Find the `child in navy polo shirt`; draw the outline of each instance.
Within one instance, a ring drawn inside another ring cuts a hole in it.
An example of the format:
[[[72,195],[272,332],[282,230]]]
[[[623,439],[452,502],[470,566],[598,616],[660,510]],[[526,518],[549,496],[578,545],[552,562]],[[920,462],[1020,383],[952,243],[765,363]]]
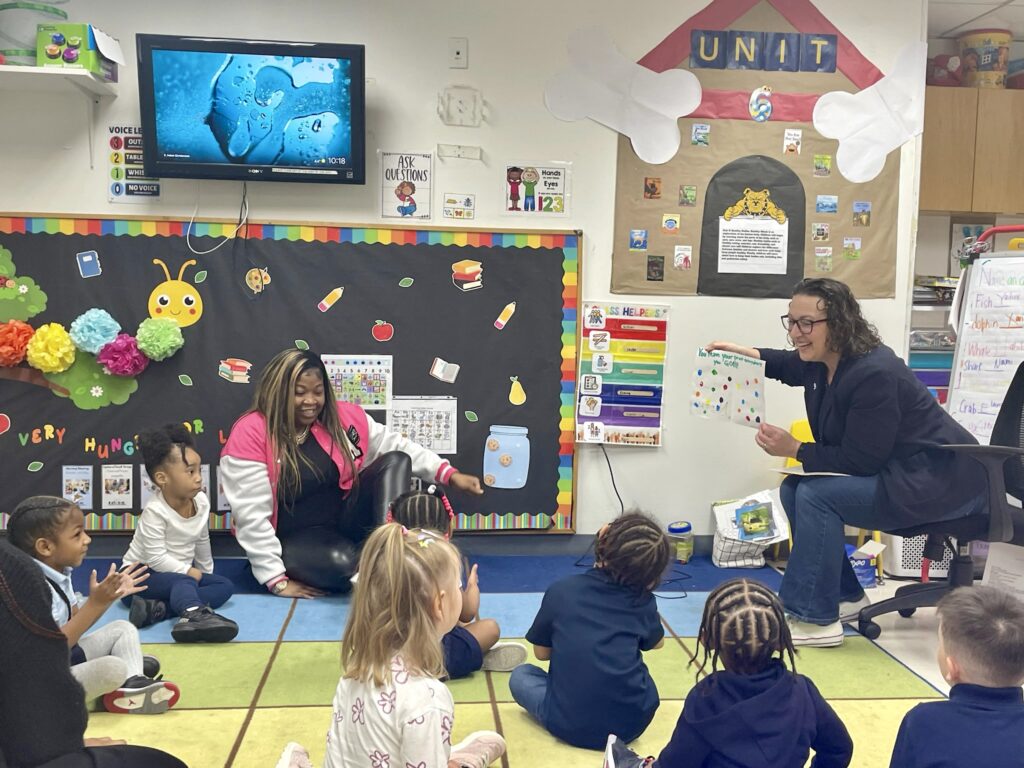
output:
[[[513,699],[554,735],[576,747],[603,749],[608,733],[615,732],[628,741],[640,736],[650,723],[660,703],[656,686],[640,654],[661,647],[665,637],[652,590],[660,583],[670,560],[670,544],[660,526],[644,514],[633,512],[623,515],[601,529],[595,545],[595,568],[560,580],[546,590],[539,612],[526,636],[539,660],[550,660],[548,673],[533,664],[523,664],[513,671],[509,682]]]
[[[948,700],[919,704],[906,715],[901,725],[889,768],[942,768],[948,766],[999,766],[1003,768],[1024,768],[1024,695],[1021,687],[1024,682],[1024,604],[1012,595],[990,587],[957,588],[941,600],[938,607],[939,625],[938,665],[944,679],[952,686]]]

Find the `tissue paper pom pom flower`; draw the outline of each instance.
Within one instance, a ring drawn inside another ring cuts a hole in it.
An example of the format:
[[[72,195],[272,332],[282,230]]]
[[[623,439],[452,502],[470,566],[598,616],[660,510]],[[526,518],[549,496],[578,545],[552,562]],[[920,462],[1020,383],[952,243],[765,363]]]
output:
[[[183,336],[179,325],[173,320],[166,318],[148,318],[140,323],[136,337],[139,349],[152,360],[157,361],[163,360],[175,354],[184,344]]]
[[[73,321],[70,327],[70,336],[72,341],[79,350],[93,354],[97,354],[104,345],[114,341],[121,329],[119,323],[105,310],[97,308],[88,310]]]
[[[12,319],[4,323],[0,323],[0,366],[7,367],[12,367],[21,363],[25,358],[27,346],[34,332],[31,326],[24,322]]]
[[[58,323],[48,323],[38,328],[28,343],[26,356],[29,365],[45,373],[60,373],[71,367],[75,360],[76,350],[66,329]]]
[[[141,352],[135,338],[125,333],[120,333],[113,341],[103,346],[97,354],[97,362],[104,367],[105,372],[111,375],[129,377],[133,377],[143,372],[150,362],[149,358]]]

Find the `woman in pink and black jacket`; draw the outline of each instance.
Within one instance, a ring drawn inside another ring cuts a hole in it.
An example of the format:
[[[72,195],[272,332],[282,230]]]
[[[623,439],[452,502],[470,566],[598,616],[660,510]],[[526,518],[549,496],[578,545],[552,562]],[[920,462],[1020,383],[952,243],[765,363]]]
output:
[[[247,554],[255,578],[275,595],[310,598],[329,591],[347,591],[357,563],[357,547],[374,527],[383,522],[390,502],[409,489],[412,474],[474,494],[483,493],[478,477],[461,473],[434,453],[376,423],[361,407],[333,400],[325,366],[316,353],[291,348],[275,356],[261,374],[252,409],[236,420],[220,457],[220,479],[231,509],[235,535]]]

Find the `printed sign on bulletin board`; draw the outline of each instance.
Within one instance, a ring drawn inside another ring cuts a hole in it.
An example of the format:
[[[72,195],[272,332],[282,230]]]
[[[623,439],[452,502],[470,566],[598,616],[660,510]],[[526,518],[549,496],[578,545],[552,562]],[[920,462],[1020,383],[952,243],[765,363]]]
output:
[[[599,303],[584,304],[576,415],[576,442],[644,446],[661,446],[663,425],[662,407],[669,307],[661,305],[634,305]]]

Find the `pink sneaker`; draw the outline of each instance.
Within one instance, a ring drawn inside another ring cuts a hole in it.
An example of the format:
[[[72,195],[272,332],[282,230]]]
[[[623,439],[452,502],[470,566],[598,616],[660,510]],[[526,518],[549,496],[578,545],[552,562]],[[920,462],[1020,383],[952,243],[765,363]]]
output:
[[[314,768],[307,750],[302,746],[295,742],[289,742],[285,748],[279,760],[276,765],[276,768]]]
[[[448,768],[485,768],[500,758],[506,751],[506,742],[500,734],[490,731],[478,731],[470,734],[463,740],[457,744],[452,746],[448,764]]]

